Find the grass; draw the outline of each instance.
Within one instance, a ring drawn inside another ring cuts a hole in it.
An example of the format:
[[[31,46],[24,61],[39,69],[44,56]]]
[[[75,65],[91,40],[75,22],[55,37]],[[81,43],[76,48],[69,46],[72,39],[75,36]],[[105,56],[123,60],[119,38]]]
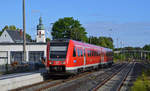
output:
[[[134,83],[133,87],[131,87],[131,91],[150,91],[150,70],[143,70],[142,75],[138,77],[136,81]]]

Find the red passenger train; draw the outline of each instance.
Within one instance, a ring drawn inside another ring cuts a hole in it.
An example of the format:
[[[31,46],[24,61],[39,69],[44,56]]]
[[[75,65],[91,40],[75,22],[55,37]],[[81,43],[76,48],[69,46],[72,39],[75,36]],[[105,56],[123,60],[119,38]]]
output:
[[[49,72],[60,72],[71,73],[76,74],[74,73],[82,72],[86,70],[89,70],[96,69],[103,65],[107,65],[111,66],[113,62],[113,51],[110,49],[98,46],[97,46],[90,44],[79,42],[80,41],[70,40],[65,41],[59,40],[54,40],[49,43],[48,42],[47,49],[47,67],[49,70]]]

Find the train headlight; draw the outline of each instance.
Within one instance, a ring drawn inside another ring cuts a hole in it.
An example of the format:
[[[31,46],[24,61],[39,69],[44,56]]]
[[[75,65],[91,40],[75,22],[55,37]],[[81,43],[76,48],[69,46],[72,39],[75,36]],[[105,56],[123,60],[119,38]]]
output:
[[[53,62],[49,62],[49,64],[53,64]]]

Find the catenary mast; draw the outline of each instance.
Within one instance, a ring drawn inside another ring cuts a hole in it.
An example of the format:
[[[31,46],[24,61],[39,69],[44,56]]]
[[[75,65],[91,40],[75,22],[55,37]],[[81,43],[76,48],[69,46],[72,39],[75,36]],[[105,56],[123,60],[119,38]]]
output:
[[[26,34],[25,21],[25,0],[23,0],[23,53],[24,57],[23,55],[23,61],[27,61],[26,58]]]

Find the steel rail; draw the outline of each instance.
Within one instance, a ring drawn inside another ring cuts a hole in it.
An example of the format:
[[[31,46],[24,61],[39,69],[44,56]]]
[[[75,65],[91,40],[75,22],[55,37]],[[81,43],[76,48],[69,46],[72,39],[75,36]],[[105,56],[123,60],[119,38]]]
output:
[[[115,76],[128,65],[130,64],[127,64],[122,67],[117,71],[113,74],[107,78],[106,78],[101,82],[97,85],[95,85],[97,86],[93,88],[92,91],[96,91],[101,87]]]
[[[135,62],[130,68],[129,70],[125,75],[121,81],[121,82],[118,87],[116,91],[120,91],[122,87],[128,76],[132,69],[133,70],[135,66]]]

